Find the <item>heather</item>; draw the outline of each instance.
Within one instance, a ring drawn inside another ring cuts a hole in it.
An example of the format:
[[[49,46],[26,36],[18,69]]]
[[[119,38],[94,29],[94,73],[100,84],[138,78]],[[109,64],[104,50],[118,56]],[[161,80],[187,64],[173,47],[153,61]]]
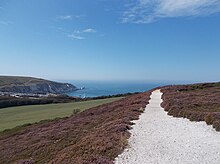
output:
[[[41,122],[37,124],[28,125],[0,133],[0,161],[3,163],[25,163],[23,162],[32,163],[74,163],[78,164],[87,163],[113,163],[114,158],[123,151],[123,150],[127,145],[127,140],[130,135],[128,131],[131,127],[132,123],[129,121],[138,119],[139,115],[143,112],[143,108],[148,104],[149,97],[151,92],[149,92],[133,95],[114,102],[95,107],[69,117],[47,122]]]
[[[183,85],[170,86],[162,87],[161,89],[163,93],[163,97],[164,103],[163,101],[162,105],[168,113],[168,115],[171,115],[175,117],[181,117],[190,119],[192,121],[205,121],[208,125],[212,125],[217,131],[220,131],[220,83],[201,83],[203,84]]]

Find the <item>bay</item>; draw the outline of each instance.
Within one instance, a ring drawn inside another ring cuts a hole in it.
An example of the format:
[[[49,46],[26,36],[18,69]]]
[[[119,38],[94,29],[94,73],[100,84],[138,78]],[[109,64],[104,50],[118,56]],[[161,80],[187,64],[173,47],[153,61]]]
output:
[[[107,96],[110,95],[122,94],[126,93],[143,92],[152,89],[159,86],[165,85],[165,83],[159,82],[150,82],[152,83],[146,82],[147,83],[141,82],[105,82],[83,81],[73,81],[69,82],[71,83],[77,87],[78,88],[83,88],[85,89],[75,91],[68,93],[67,94],[71,96],[82,97],[82,98],[89,97]]]

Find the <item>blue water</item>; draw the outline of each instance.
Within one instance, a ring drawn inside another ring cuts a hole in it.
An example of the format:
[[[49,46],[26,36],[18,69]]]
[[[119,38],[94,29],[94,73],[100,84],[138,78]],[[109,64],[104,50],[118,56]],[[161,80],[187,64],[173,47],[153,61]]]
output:
[[[71,92],[67,94],[71,96],[84,97],[90,97],[105,96],[119,94],[127,93],[142,92],[152,89],[156,87],[164,85],[164,83],[134,83],[128,82],[130,83],[120,82],[96,82],[74,81],[69,82],[71,83],[77,87],[77,88],[84,87],[85,87],[85,89],[72,92]]]

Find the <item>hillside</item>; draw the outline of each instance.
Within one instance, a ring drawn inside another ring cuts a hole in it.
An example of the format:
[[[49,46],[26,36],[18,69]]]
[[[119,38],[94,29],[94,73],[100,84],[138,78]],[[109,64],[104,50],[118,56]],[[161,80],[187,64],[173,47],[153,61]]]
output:
[[[115,98],[111,98],[92,100],[81,101],[73,100],[68,103],[45,104],[43,105],[35,105],[19,106],[2,109],[0,109],[0,132],[6,129],[10,129],[15,127],[17,126],[21,126],[25,124],[27,124],[39,122],[43,120],[49,120],[57,118],[61,118],[69,116],[80,111],[85,111],[83,110],[87,109],[107,103],[115,101],[120,99],[123,97],[113,97]]]
[[[163,101],[162,105],[168,113],[168,115],[171,115],[175,117],[182,117],[190,119],[192,121],[204,121],[209,125],[213,125],[214,128],[218,131],[220,131],[220,82],[216,83],[205,83],[201,84],[185,85],[170,86],[162,87],[163,97],[164,103]]]
[[[147,92],[129,96],[120,100],[92,108],[67,118],[59,119],[49,122],[42,122],[35,124],[21,127],[6,131],[0,133],[0,162],[5,163],[60,163],[93,164],[100,163],[112,164],[115,158],[125,149],[128,144],[128,139],[131,135],[128,131],[133,124],[132,120],[137,120],[145,107],[149,102],[150,97],[152,90]],[[206,121],[207,124],[212,124],[215,129],[219,131],[220,123],[220,83],[205,83],[207,84],[181,85],[160,87],[163,101],[162,105],[169,115],[176,117],[183,117],[188,118],[193,121]]]
[[[127,130],[131,128],[132,123],[129,121],[137,119],[141,112],[148,102],[149,98],[150,92],[133,95],[114,102],[95,107],[67,118],[59,119],[49,122],[41,122],[37,124],[16,128],[0,133],[0,163],[68,163],[73,163],[77,164],[90,163],[96,164],[101,163],[110,164],[117,155],[125,148],[129,134]]]
[[[30,77],[26,77],[6,76],[0,76],[0,92],[20,93],[31,94],[45,94],[49,93],[56,94],[64,93],[76,90],[78,89],[72,84],[55,82],[43,79]]]
[[[205,122],[193,122],[187,119],[168,116],[166,111],[161,107],[162,97],[163,93],[158,89],[157,89],[151,93],[151,99],[145,109],[145,112],[140,116],[138,120],[134,122],[135,124],[130,132],[131,136],[128,141],[128,146],[126,150],[115,159],[115,164],[154,164],[158,163],[169,164],[202,164],[219,164],[220,158],[219,154],[220,146],[220,133],[216,132],[211,126],[207,126]],[[194,97],[190,97],[190,99],[194,99]]]

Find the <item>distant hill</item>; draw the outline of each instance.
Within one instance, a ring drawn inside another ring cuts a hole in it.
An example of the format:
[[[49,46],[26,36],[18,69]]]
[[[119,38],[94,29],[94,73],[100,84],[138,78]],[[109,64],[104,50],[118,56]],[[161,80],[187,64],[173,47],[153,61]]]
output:
[[[55,82],[43,79],[30,77],[26,77],[8,76],[0,76],[0,92],[8,92],[17,93],[36,94],[46,94],[48,93],[57,94],[65,93],[76,90],[78,89],[73,85],[68,83],[63,83]]]

